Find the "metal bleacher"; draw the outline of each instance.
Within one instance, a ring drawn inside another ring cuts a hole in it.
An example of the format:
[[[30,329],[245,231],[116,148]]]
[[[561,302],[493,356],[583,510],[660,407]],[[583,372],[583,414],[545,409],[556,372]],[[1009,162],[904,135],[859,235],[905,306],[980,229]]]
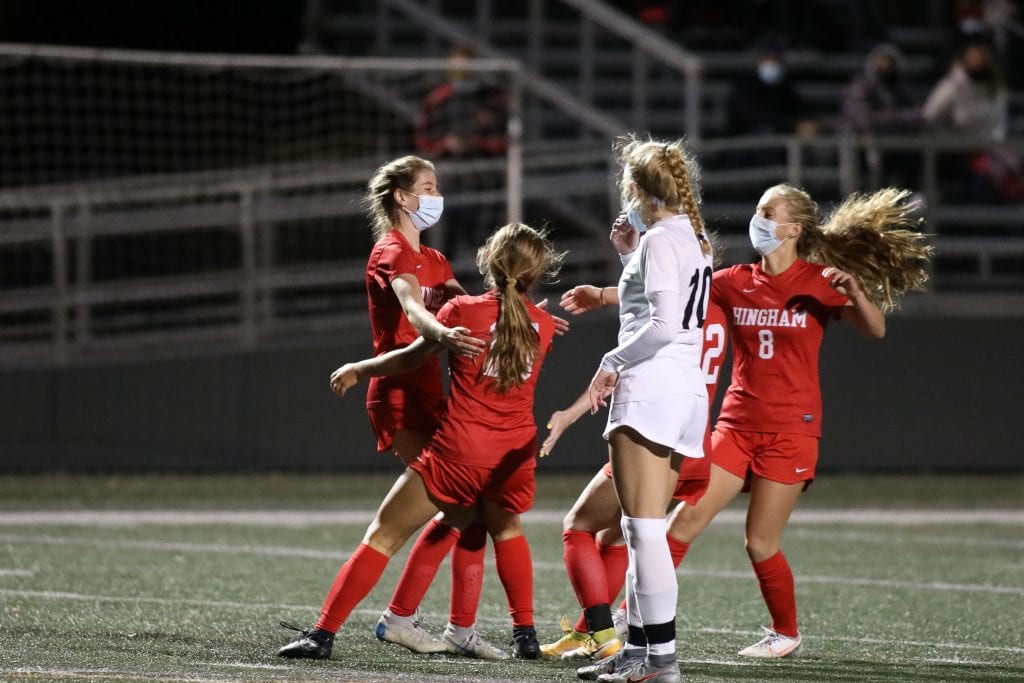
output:
[[[310,0],[301,57],[273,57],[272,67],[287,72],[344,70],[361,59],[381,64],[410,63],[445,70],[441,58],[453,44],[473,44],[484,64],[506,73],[514,110],[509,128],[514,145],[508,159],[443,162],[442,179],[501,173],[507,182],[499,187],[447,195],[447,206],[507,206],[507,216],[550,226],[560,246],[571,251],[563,282],[611,281],[618,267],[605,242],[609,222],[618,210],[610,140],[629,130],[671,138],[686,135],[703,163],[704,214],[719,232],[727,263],[750,258],[745,227],[759,193],[767,186],[783,180],[807,187],[824,207],[849,193],[877,188],[884,169],[860,160],[885,158],[880,151],[899,150],[920,156],[922,173],[916,189],[925,228],[938,252],[929,294],[907,298],[904,315],[1024,316],[1024,213],[1020,206],[955,204],[946,197],[937,172],[942,154],[972,148],[973,142],[932,136],[857,139],[837,135],[830,125],[844,84],[862,65],[864,55],[793,53],[788,65],[822,124],[816,136],[728,136],[727,108],[736,77],[754,67],[751,51],[690,51],[604,2],[593,0],[531,0],[521,3],[390,0]],[[314,340],[366,322],[362,274],[369,242],[358,204],[364,182],[382,157],[369,145],[358,154],[211,169],[26,183],[0,189],[0,367],[21,367],[162,356]],[[231,64],[257,71],[272,64],[219,56],[104,55],[55,50],[60,59],[126,59],[147,64],[185,64],[211,73]],[[355,77],[346,77],[348,92],[379,100],[376,106],[408,127],[420,100]],[[909,65],[922,91],[941,66],[931,52],[935,31],[902,26],[892,33],[923,49],[910,51]],[[147,255],[113,272],[102,271],[103,252],[142,243]],[[7,46],[0,57],[11,62],[47,52],[39,47]],[[1024,156],[1024,122],[1018,112],[1008,147]],[[475,266],[467,253],[452,263],[461,279],[472,281]],[[175,259],[160,259],[160,249],[175,249]],[[1015,108],[1024,105],[1020,92],[1013,94]]]

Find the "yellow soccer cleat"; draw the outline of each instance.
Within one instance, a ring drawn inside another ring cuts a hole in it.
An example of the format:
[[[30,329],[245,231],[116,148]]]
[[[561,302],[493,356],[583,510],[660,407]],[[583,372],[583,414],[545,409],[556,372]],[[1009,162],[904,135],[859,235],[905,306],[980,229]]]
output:
[[[573,630],[572,625],[568,617],[562,617],[560,624],[564,634],[561,638],[554,642],[540,645],[540,650],[541,656],[545,658],[559,658],[568,653],[576,650],[586,643],[590,638],[590,634],[585,632],[578,632]]]

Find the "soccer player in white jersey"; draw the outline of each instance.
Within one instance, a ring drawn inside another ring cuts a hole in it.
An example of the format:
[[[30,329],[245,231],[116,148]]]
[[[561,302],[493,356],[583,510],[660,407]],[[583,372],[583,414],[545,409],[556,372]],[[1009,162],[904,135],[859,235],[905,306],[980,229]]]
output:
[[[605,354],[589,388],[592,412],[611,403],[604,436],[608,441],[614,486],[622,508],[622,528],[629,555],[626,586],[629,633],[625,647],[615,655],[578,671],[579,676],[605,681],[679,681],[681,677],[675,651],[676,577],[666,537],[666,510],[673,493],[683,457],[703,457],[702,441],[707,419],[707,394],[701,365],[702,333],[712,274],[711,248],[699,210],[696,164],[679,141],[667,143],[626,138],[617,150],[623,169],[620,185],[623,207],[632,225],[647,234],[623,271],[618,286],[620,322],[618,346]]]

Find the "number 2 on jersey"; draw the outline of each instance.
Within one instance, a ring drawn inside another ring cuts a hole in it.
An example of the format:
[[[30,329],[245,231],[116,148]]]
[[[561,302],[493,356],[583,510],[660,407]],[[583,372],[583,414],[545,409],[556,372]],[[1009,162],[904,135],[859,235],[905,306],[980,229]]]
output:
[[[716,323],[705,326],[705,339],[703,351],[702,366],[706,384],[711,385],[717,383],[721,365],[713,362],[724,353],[726,335],[723,325]]]

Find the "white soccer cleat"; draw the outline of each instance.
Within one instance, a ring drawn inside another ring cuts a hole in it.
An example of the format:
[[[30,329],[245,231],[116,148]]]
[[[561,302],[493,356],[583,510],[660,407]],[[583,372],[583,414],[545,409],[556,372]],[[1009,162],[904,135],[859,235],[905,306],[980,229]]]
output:
[[[506,660],[512,658],[509,654],[482,639],[474,628],[466,636],[458,637],[453,628],[449,623],[442,637],[447,652],[461,656],[494,661]]]
[[[792,637],[780,634],[770,629],[762,627],[767,635],[758,642],[738,652],[740,656],[759,658],[779,658],[788,656],[799,649],[802,639],[799,635]]]
[[[598,680],[603,675],[628,673],[643,667],[645,656],[635,656],[631,657],[624,647],[614,654],[592,664],[576,668],[577,678],[585,680]]]
[[[418,617],[418,613],[410,617],[402,617],[395,615],[389,610],[385,610],[381,616],[376,626],[375,635],[379,640],[400,645],[415,653],[422,654],[440,653],[448,651],[446,644],[440,640],[434,637],[420,626],[421,621]]]
[[[637,660],[630,660],[631,667],[598,676],[597,681],[601,683],[632,683],[637,682],[660,683],[682,683],[682,675],[677,661],[673,659],[670,663],[660,666],[652,663],[648,657]]]

